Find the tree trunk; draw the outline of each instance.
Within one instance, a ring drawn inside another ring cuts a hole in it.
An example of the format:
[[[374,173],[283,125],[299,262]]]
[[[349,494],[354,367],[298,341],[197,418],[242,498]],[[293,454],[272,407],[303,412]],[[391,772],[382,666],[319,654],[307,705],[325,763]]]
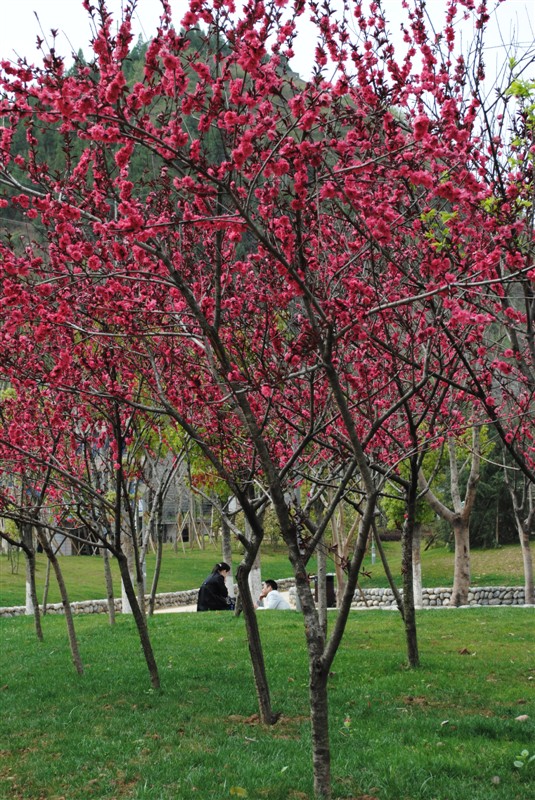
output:
[[[151,588],[148,613],[150,617],[154,614],[155,598],[160,574],[163,555],[163,532],[160,515],[157,527],[157,544],[155,568]]]
[[[455,542],[454,575],[454,580],[450,604],[452,606],[459,606],[467,604],[469,588],[470,588],[470,557],[469,534],[469,526],[467,522],[462,519],[458,518],[453,522],[453,527]]]
[[[413,540],[414,536],[417,493],[418,470],[416,459],[413,460],[412,477],[407,496],[406,515],[402,537],[402,560],[403,594],[403,606],[404,612],[403,616],[405,628],[408,662],[411,668],[419,667],[419,657],[417,639],[416,620],[413,585]]]
[[[123,591],[127,596],[130,608],[134,618],[138,631],[143,652],[149,672],[151,683],[153,688],[160,689],[160,684],[159,673],[150,640],[146,618],[139,605],[131,578],[128,562],[123,552],[118,555],[118,561],[122,579]]]
[[[326,570],[327,556],[324,538],[322,538],[317,549],[317,579],[318,613],[320,625],[322,629],[325,638],[327,635],[327,591]],[[299,600],[296,593],[296,601]]]
[[[145,597],[146,591],[146,560],[143,560],[138,566],[136,570],[136,585],[138,601],[143,613],[146,613]]]
[[[42,610],[43,608],[43,616],[45,616],[47,612],[47,603],[48,595],[50,580],[50,571],[51,563],[49,559],[47,559],[47,563],[43,593]]]
[[[311,719],[312,751],[314,782],[314,795],[317,800],[331,800],[330,748],[328,716],[328,699],[327,684],[331,659],[324,662],[323,655],[326,641],[307,578],[306,573],[299,566],[295,558],[292,560],[296,582],[296,588],[303,612],[309,663],[309,696]]]
[[[314,780],[314,793],[316,800],[330,800],[331,796],[330,751],[328,714],[328,694],[327,689],[328,671],[322,668],[321,659],[313,659],[310,664],[309,689],[311,716],[312,749]]]
[[[74,624],[72,611],[66,587],[57,557],[45,534],[38,530],[38,538],[51,564],[54,571],[61,597],[65,617],[72,660],[75,668],[78,674],[83,674],[84,670],[79,650]]]
[[[396,603],[402,617],[404,619],[404,610],[403,599],[396,584],[389,565],[379,533],[374,522],[373,525],[373,531],[374,539],[377,549],[379,552],[381,560],[389,585],[392,590]]]
[[[104,570],[106,590],[109,623],[113,626],[115,623],[115,603],[113,586],[113,582],[110,564],[110,558],[108,550],[104,547],[102,551],[102,555],[104,564]]]
[[[248,569],[241,563],[238,567],[236,577],[239,590],[240,601],[245,620],[248,642],[261,722],[265,724],[274,724],[278,717],[273,713],[271,704],[269,687],[266,674],[263,653],[258,626],[258,622],[248,582]]]
[[[253,563],[248,573],[248,582],[251,596],[252,596],[254,603],[258,603],[262,588],[261,568],[260,557],[260,551],[258,547]],[[252,541],[252,530],[246,516],[245,521],[245,535],[248,541]],[[241,586],[238,582],[238,584],[241,593]]]
[[[337,608],[339,606],[345,590],[346,582],[346,576],[342,564],[347,556],[347,541],[345,533],[345,523],[343,509],[341,503],[332,517],[331,524],[335,557],[336,590],[337,600]],[[326,586],[325,588],[325,597],[326,595]]]
[[[452,499],[452,510],[446,507],[431,491],[423,473],[419,472],[419,483],[425,498],[430,504],[432,509],[452,526],[455,543],[454,572],[454,580],[450,605],[458,606],[466,604],[470,585],[470,555],[469,526],[470,516],[475,502],[478,483],[481,457],[481,433],[478,426],[474,426],[472,430],[471,465],[463,501],[460,491],[460,473],[456,455],[456,446],[454,436],[449,436],[448,441],[450,468],[450,487]]]
[[[26,565],[26,615],[33,615],[36,634],[39,641],[43,641],[44,637],[42,627],[41,616],[39,606],[35,581],[35,554],[32,547],[28,549],[24,548],[25,561]]]
[[[525,586],[525,598],[524,602],[531,605],[535,604],[534,580],[532,554],[530,549],[529,530],[522,529],[519,533],[522,554]]]
[[[231,532],[228,523],[223,515],[222,524],[222,560],[231,566],[231,571],[225,581],[229,592],[229,596],[233,598],[235,597],[235,593],[234,580],[232,572],[232,557]]]
[[[35,607],[39,605],[35,594],[35,600],[34,597],[34,593],[31,589],[35,589],[35,586],[32,587],[32,578],[34,581],[35,569],[35,555],[25,552],[26,560],[25,600],[25,615],[30,616],[35,613]]]
[[[137,502],[134,500],[134,506],[136,510],[136,524],[132,526],[133,555],[136,585],[136,589],[139,606],[144,616],[146,616],[146,606],[145,602],[146,584],[146,556],[145,549],[139,547],[139,543],[142,537],[142,531],[138,528],[139,522],[139,518],[137,514]]]
[[[413,589],[412,560],[412,553],[411,542],[407,541],[403,546],[404,554],[402,558],[403,584],[403,595],[404,621],[407,649],[407,656],[410,667],[415,668],[419,666],[419,656],[417,638],[416,618]]]
[[[414,600],[415,609],[421,609],[423,604],[422,595],[422,580],[421,557],[421,525],[416,522],[414,526],[413,534],[412,551],[413,588]]]
[[[129,576],[131,586],[135,582],[134,573],[134,557],[131,537],[125,536],[122,541],[122,547]],[[132,608],[127,589],[123,578],[122,580],[121,589],[121,597],[122,601],[121,606],[121,614],[132,614]],[[121,577],[123,574],[122,569],[121,571]]]
[[[26,523],[21,523],[20,528],[23,547],[26,559],[25,586],[25,615],[30,616],[35,613],[35,608],[38,604],[35,586],[35,551],[33,541],[31,526]]]
[[[523,564],[525,595],[525,604],[535,604],[533,565],[529,538],[535,519],[535,510],[533,494],[533,485],[524,478],[520,487],[511,484],[507,470],[504,464],[504,477],[511,499],[515,517],[515,522],[520,542]]]

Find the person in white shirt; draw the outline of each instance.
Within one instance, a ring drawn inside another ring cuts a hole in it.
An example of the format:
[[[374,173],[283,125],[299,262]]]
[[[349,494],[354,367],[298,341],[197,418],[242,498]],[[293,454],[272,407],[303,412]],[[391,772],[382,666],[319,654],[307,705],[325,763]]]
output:
[[[263,609],[291,610],[291,607],[284,597],[278,590],[278,584],[273,580],[269,579],[269,580],[264,581],[262,591],[259,597],[259,602],[254,608]]]

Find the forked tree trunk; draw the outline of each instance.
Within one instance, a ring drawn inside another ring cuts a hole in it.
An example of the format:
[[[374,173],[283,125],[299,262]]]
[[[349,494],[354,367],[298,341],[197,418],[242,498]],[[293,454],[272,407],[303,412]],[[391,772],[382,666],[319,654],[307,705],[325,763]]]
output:
[[[298,548],[292,543],[290,531],[284,538],[289,546],[290,558],[294,571],[297,592],[301,603],[304,621],[309,661],[309,692],[311,716],[313,755],[314,793],[316,800],[331,800],[330,753],[328,718],[328,701],[327,682],[330,668],[340,643],[346,624],[357,582],[358,576],[366,550],[367,542],[373,519],[376,498],[374,494],[367,502],[349,569],[346,587],[330,638],[326,640],[310,589],[306,572],[300,562]]]
[[[434,495],[421,471],[419,475],[419,482],[424,497],[429,503],[432,509],[452,526],[455,543],[454,570],[454,580],[450,605],[455,606],[466,605],[470,586],[470,557],[469,526],[470,516],[475,502],[478,483],[481,454],[480,429],[475,426],[472,431],[471,464],[465,492],[463,500],[460,493],[460,477],[456,454],[455,440],[451,436],[448,442],[451,478],[452,509],[448,508]]]
[[[299,564],[297,548],[294,548],[294,553],[291,557],[296,583],[296,589],[303,613],[309,664],[309,697],[311,720],[312,755],[314,782],[314,797],[318,800],[331,800],[331,767],[328,715],[328,700],[327,683],[332,657],[325,660],[325,650],[326,640],[305,570]]]
[[[469,524],[463,519],[458,517],[452,522],[455,542],[454,580],[450,604],[452,606],[459,606],[467,604],[470,585],[470,556],[469,533]]]
[[[296,555],[291,556],[296,582],[296,587],[301,603],[304,618],[309,664],[309,697],[311,717],[312,751],[314,782],[314,797],[318,800],[331,800],[331,767],[328,713],[328,696],[327,685],[330,667],[339,646],[347,620],[359,573],[366,550],[367,541],[372,522],[375,496],[368,503],[351,561],[346,588],[330,638],[326,641],[305,572],[300,566]]]

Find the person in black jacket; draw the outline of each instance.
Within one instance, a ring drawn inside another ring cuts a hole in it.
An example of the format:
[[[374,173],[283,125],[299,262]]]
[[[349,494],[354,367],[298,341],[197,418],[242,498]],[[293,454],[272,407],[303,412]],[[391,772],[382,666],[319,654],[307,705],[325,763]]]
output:
[[[199,590],[198,596],[197,611],[222,610],[230,610],[232,606],[228,593],[225,581],[226,576],[230,573],[230,566],[225,562],[220,562],[214,566],[212,572],[203,583]]]

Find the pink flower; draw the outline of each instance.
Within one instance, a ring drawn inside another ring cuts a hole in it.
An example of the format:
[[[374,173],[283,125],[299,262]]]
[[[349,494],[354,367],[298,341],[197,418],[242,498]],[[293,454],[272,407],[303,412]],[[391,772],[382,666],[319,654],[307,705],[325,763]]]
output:
[[[413,126],[413,133],[415,141],[421,141],[429,131],[430,121],[428,117],[424,115],[420,115],[414,119]]]

